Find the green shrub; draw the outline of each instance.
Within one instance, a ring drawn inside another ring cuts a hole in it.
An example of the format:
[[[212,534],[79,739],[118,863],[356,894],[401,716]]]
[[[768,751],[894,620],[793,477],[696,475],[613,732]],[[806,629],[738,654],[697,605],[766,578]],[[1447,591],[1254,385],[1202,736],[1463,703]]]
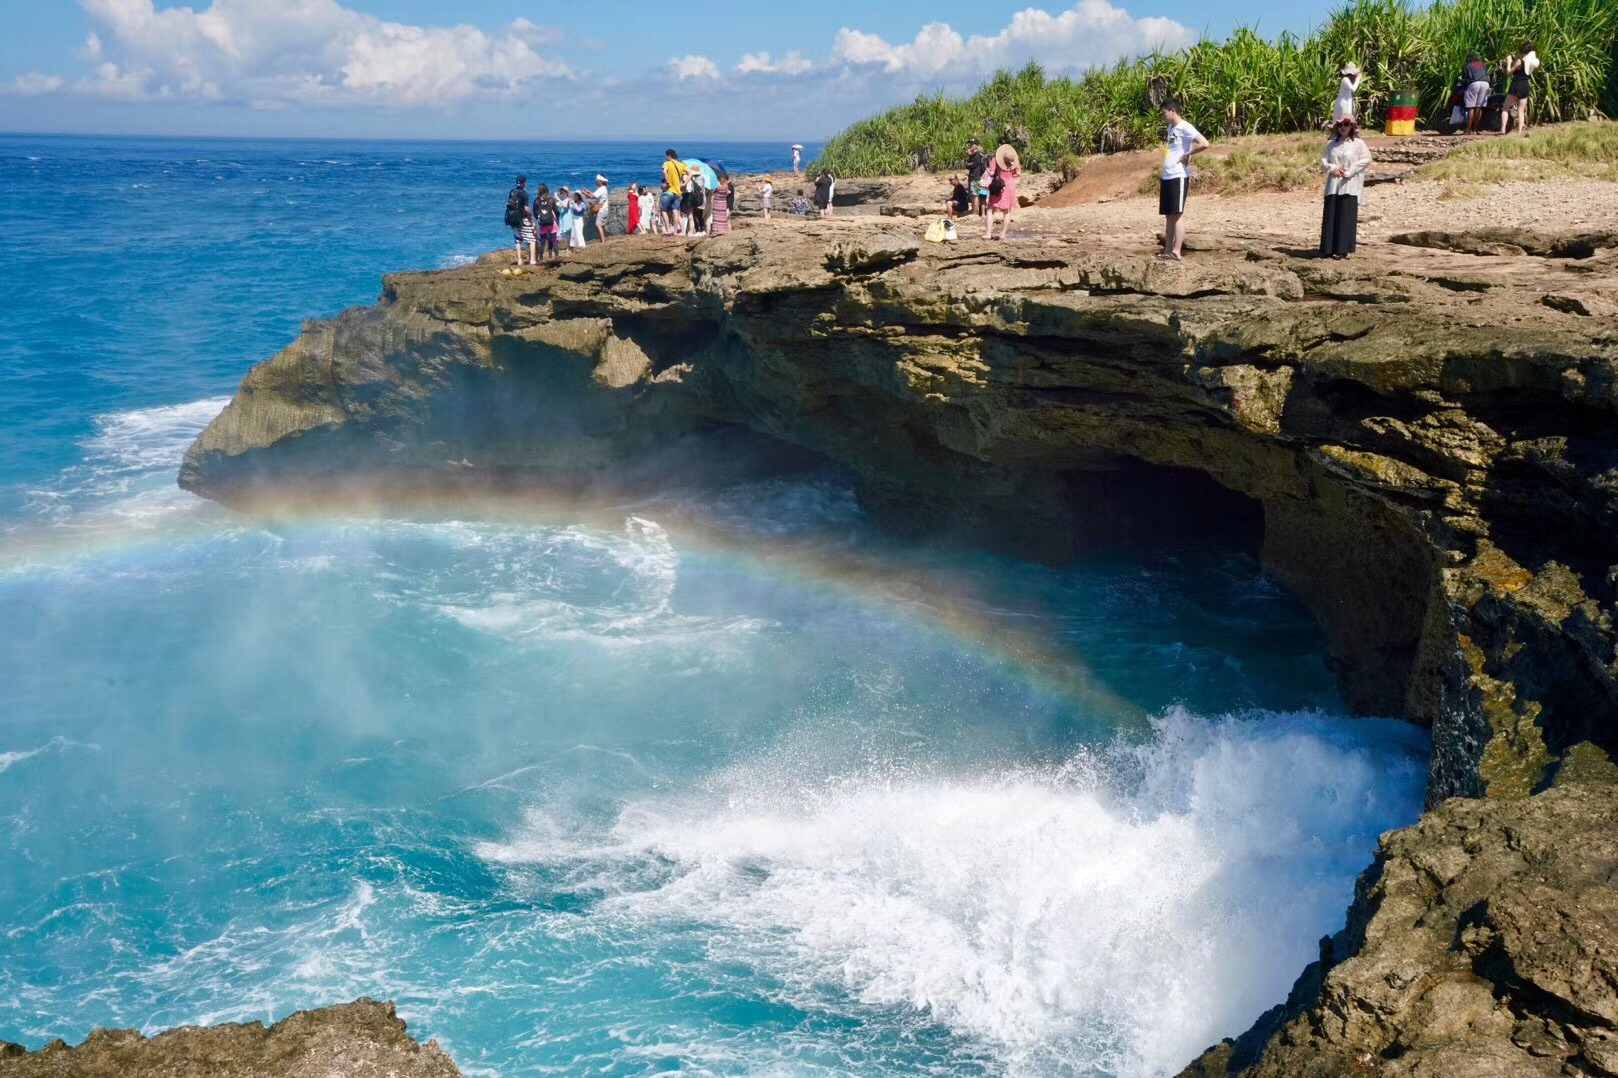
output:
[[[1186,117],[1211,137],[1318,130],[1330,114],[1339,64],[1354,59],[1363,71],[1358,108],[1366,127],[1381,123],[1389,92],[1415,89],[1429,125],[1447,114],[1449,93],[1469,51],[1496,63],[1526,40],[1536,43],[1541,61],[1532,108],[1534,121],[1583,120],[1593,109],[1618,108],[1618,0],[1440,0],[1422,10],[1403,0],[1349,0],[1307,39],[1285,34],[1271,41],[1244,27],[1222,42],[1203,41],[1177,53],[1158,52],[1088,71],[1078,78],[1048,78],[1037,64],[998,73],[968,98],[950,98],[940,92],[859,122],[830,140],[814,164],[850,176],[959,168],[967,138],[975,134],[989,147],[1009,141],[1032,171],[1057,170],[1074,157],[1142,148],[1162,137],[1156,105],[1169,95],[1184,101]]]

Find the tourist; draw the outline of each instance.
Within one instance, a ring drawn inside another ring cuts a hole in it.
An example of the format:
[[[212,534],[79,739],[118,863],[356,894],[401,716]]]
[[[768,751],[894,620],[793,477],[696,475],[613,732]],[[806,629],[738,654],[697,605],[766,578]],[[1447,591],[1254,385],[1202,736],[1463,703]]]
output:
[[[1463,105],[1467,112],[1465,132],[1470,135],[1478,130],[1491,93],[1490,77],[1487,65],[1483,63],[1477,53],[1469,53],[1463,71],[1463,77],[1466,87],[1463,97]]]
[[[829,169],[823,169],[822,173],[817,177],[814,187],[814,205],[820,216],[824,217],[829,216],[830,201],[833,184],[832,174]]]
[[[958,176],[953,175],[948,178],[952,189],[945,201],[946,213],[950,219],[964,216],[972,209],[974,200],[971,194]]]
[[[515,267],[519,268],[524,265],[523,256],[526,247],[528,255],[528,265],[537,265],[536,236],[526,188],[526,176],[518,175],[515,181],[515,185],[508,193],[508,200],[505,213],[505,224],[512,229],[516,255]]]
[[[733,189],[728,176],[725,181],[718,185],[711,194],[711,205],[709,217],[708,234],[713,235],[727,234],[731,231],[730,218]]]
[[[570,210],[571,228],[569,243],[570,248],[582,249],[586,248],[586,225],[590,212],[590,205],[586,198],[585,191],[581,188],[573,192]]]
[[[972,208],[975,214],[983,213],[987,194],[981,190],[983,186],[983,178],[988,166],[988,160],[977,137],[968,141],[967,172],[967,180],[972,197]]]
[[[591,216],[600,242],[605,242],[607,218],[610,211],[610,195],[608,178],[598,173],[596,177],[596,185],[590,205]]]
[[[835,209],[835,194],[837,179],[834,172],[828,168],[826,172],[829,182],[826,199],[825,216],[830,217],[834,215]]]
[[[682,235],[686,227],[682,211],[682,202],[685,195],[686,169],[673,148],[667,150],[663,167],[664,186],[660,202],[666,233],[672,235]]]
[[[537,189],[532,211],[539,240],[542,259],[548,255],[553,260],[561,258],[558,242],[559,224],[559,211],[555,200],[551,195],[547,185],[541,184]]]
[[[985,173],[989,194],[984,216],[986,224],[985,240],[994,240],[994,215],[997,210],[1002,213],[1002,224],[999,239],[1007,239],[1014,211],[1017,206],[1017,182],[1021,173],[1020,159],[1015,149],[1008,144],[1002,144],[996,151]]]
[[[812,212],[812,207],[804,189],[800,187],[790,205],[792,214],[799,216],[809,216]]]
[[[803,149],[802,144],[795,144],[791,147],[792,153],[792,167],[794,175],[801,175],[801,156]]]
[[[1181,117],[1179,103],[1171,100],[1162,105],[1162,113],[1166,128],[1166,141],[1160,178],[1160,214],[1165,218],[1163,250],[1155,257],[1168,261],[1181,261],[1185,232],[1184,214],[1191,175],[1188,163],[1190,158],[1208,148],[1208,140],[1192,125]]]
[[[1531,91],[1531,80],[1540,63],[1533,43],[1524,42],[1519,57],[1508,58],[1507,69],[1509,80],[1508,94],[1501,112],[1499,134],[1504,134],[1514,110],[1516,113],[1516,126],[1519,134],[1527,135],[1527,112]]]
[[[651,185],[646,185],[641,188],[640,196],[641,222],[641,232],[645,234],[658,234],[662,232],[660,220],[659,197]]]
[[[765,175],[762,182],[761,193],[761,203],[763,219],[770,220],[773,206],[773,197],[774,193],[772,176]]]
[[[559,236],[565,238],[570,252],[573,246],[572,240],[573,228],[573,201],[569,188],[564,185],[558,188],[556,199],[558,207],[558,222]]]
[[[632,182],[629,186],[627,193],[626,214],[626,235],[637,235],[641,230],[641,207],[638,184]]]
[[[1333,136],[1326,146],[1320,163],[1326,178],[1320,249],[1322,256],[1340,260],[1346,258],[1356,250],[1358,207],[1366,173],[1372,161],[1371,153],[1365,141],[1359,137],[1357,121],[1351,116],[1339,120],[1333,127]]]
[[[1342,65],[1339,71],[1340,82],[1338,94],[1332,111],[1331,126],[1334,130],[1336,124],[1343,119],[1355,117],[1355,96],[1361,80],[1360,72],[1357,64],[1350,62]]]

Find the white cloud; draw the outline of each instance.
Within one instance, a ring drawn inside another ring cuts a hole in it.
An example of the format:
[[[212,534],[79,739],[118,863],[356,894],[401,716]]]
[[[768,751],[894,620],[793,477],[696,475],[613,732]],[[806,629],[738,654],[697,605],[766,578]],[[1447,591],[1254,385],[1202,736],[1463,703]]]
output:
[[[213,0],[206,8],[176,7],[158,9],[151,0],[79,0],[93,26],[77,56],[91,66],[87,76],[63,87],[79,94],[143,100],[190,99],[231,101],[263,108],[294,103],[391,107],[449,107],[475,99],[517,97],[532,81],[573,77],[569,66],[534,50],[558,42],[562,35],[521,18],[494,34],[473,26],[425,27],[391,22],[344,7],[338,0]]]
[[[738,75],[759,74],[779,74],[789,76],[805,75],[815,65],[796,51],[789,52],[778,61],[772,59],[771,54],[767,52],[745,53],[735,70]]]
[[[853,67],[878,67],[889,74],[928,77],[979,77],[1000,67],[1016,67],[1035,59],[1053,70],[1076,71],[1162,46],[1172,50],[1192,43],[1197,35],[1170,18],[1138,18],[1104,0],[1082,0],[1073,7],[1054,15],[1034,7],[1017,12],[1005,28],[993,36],[975,35],[965,39],[945,22],[925,25],[911,42],[892,45],[880,36],[846,28],[840,30],[833,45],[833,61]]]
[[[55,92],[63,86],[64,82],[62,78],[37,72],[17,76],[9,85],[0,88],[0,92],[21,96],[36,96]]]
[[[684,57],[670,60],[666,67],[667,73],[678,80],[701,79],[716,80],[720,78],[720,69],[710,58],[692,54]]]

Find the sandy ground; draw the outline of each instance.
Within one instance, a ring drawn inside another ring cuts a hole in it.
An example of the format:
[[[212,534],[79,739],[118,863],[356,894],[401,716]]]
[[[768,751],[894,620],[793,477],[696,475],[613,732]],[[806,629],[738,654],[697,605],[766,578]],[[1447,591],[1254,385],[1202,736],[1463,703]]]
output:
[[[1391,234],[1429,229],[1462,230],[1501,225],[1552,231],[1614,227],[1614,210],[1618,205],[1618,184],[1598,181],[1515,183],[1486,186],[1479,198],[1444,199],[1445,184],[1432,182],[1410,182],[1369,187],[1361,201],[1361,245],[1385,243]],[[1321,212],[1321,192],[1305,192],[1269,193],[1222,198],[1217,196],[1192,197],[1186,210],[1191,238],[1215,234],[1295,240],[1303,248],[1318,243]],[[1162,218],[1158,216],[1156,198],[1136,196],[1103,203],[1054,210],[1035,205],[1014,216],[1013,238],[1035,239],[1042,234],[1078,235],[1151,245],[1161,233]]]

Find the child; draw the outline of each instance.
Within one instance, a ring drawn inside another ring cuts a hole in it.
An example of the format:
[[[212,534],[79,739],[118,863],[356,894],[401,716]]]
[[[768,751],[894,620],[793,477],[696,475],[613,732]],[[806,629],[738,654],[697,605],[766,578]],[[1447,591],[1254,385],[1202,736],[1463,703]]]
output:
[[[560,257],[558,245],[558,210],[555,199],[552,198],[547,185],[541,184],[537,190],[532,213],[537,227],[541,258],[549,257],[554,260]]]
[[[773,202],[773,178],[767,174],[763,179],[761,198],[763,219],[770,220]]]
[[[572,242],[573,228],[573,208],[574,204],[569,190],[565,185],[558,189],[557,199],[558,209],[558,222],[559,234],[568,236],[568,246],[570,250],[574,246]]]

